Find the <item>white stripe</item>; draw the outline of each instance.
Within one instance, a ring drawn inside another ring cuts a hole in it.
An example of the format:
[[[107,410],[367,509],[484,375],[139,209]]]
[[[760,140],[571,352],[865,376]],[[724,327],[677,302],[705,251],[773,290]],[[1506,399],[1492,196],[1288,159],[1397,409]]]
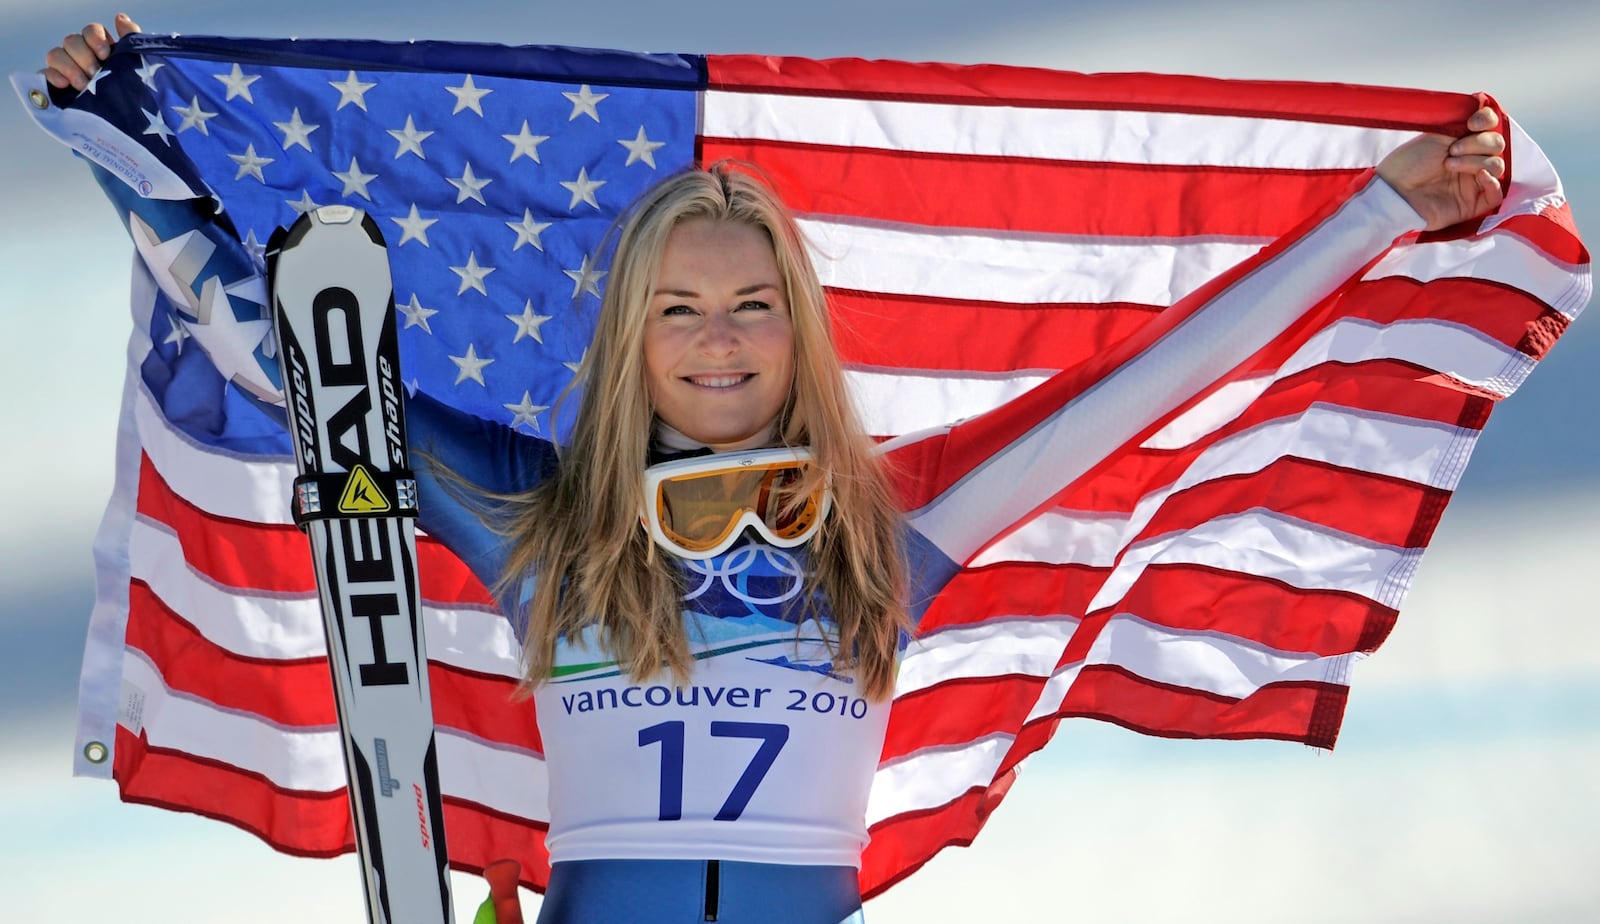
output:
[[[1091,647],[1085,663],[1114,665],[1153,681],[1235,698],[1246,698],[1267,684],[1306,680],[1348,686],[1352,666],[1360,655],[1325,656],[1278,651],[1217,632],[1181,632],[1157,626],[1127,614],[1118,614],[1107,622]]]
[[[141,441],[152,464],[178,495],[209,514],[245,521],[284,525],[291,524],[290,501],[296,469],[291,457],[247,456],[201,445],[168,423],[146,388],[141,385],[134,409]]]
[[[1101,238],[1007,236],[1002,234],[802,219],[800,223],[823,286],[906,295],[1019,303],[1090,303],[1123,302],[1167,306],[1259,251],[1266,240],[1167,240],[1133,239],[1122,243]]]
[[[1281,375],[1291,375],[1324,361],[1349,362],[1377,358],[1390,358],[1411,362],[1503,396],[1514,392],[1536,365],[1532,358],[1472,328],[1437,320],[1404,320],[1383,326],[1360,319],[1345,319],[1316,336],[1283,368]]]
[[[977,555],[972,562],[973,567],[1012,562],[1032,562],[1058,564],[1073,564],[1099,568],[1109,568],[1115,565],[1117,556],[1129,541],[1131,515],[1110,512],[1050,510],[1039,514]]]
[[[322,794],[346,788],[346,772],[337,727],[295,728],[278,725],[253,714],[235,711],[169,690],[155,666],[132,649],[125,660],[123,726],[135,733],[147,733],[151,746],[180,752],[259,774],[280,788]],[[436,736],[443,793],[514,815],[543,821],[545,814],[523,814],[544,810],[547,777],[541,757],[509,747],[487,745],[468,735],[443,727]]]
[[[293,728],[279,725],[253,714],[224,709],[211,702],[170,691],[158,670],[144,655],[130,648],[124,663],[125,698],[121,724],[134,733],[145,732],[151,746],[181,752],[260,774],[272,783],[283,788],[314,792],[331,792],[346,786],[346,774],[337,727]]]
[[[1365,169],[1383,156],[1415,133],[1319,123],[1312,125],[1281,119],[1152,112],[831,98],[709,90],[705,92],[703,134],[709,138],[747,139],[974,156],[995,156],[1100,162],[1306,169]]]
[[[1037,702],[1025,720],[1025,724],[1051,716],[1058,712],[1069,690],[1081,672],[1083,665],[1083,661],[1076,661],[1059,668],[1046,683]]]
[[[315,594],[263,593],[219,586],[197,571],[183,557],[178,538],[160,523],[141,517],[131,527],[129,546],[131,576],[145,581],[158,598],[211,642],[232,653],[249,658],[267,660],[294,660],[326,656],[326,642],[319,600]],[[509,622],[496,611],[469,607],[445,608],[424,604],[422,611],[429,660],[480,673],[520,679],[520,650]]]
[[[987,786],[992,782],[1001,762],[1015,740],[1012,734],[993,734],[962,745],[944,748],[928,748],[903,758],[880,765],[875,774],[868,801],[866,820],[869,826],[902,813],[937,808],[963,795],[974,786]]]
[[[1049,417],[911,517],[912,523],[953,561],[966,562],[971,555],[1141,431],[1263,347],[1388,243],[1417,215],[1386,184],[1376,180],[1359,195],[1343,204],[1337,213],[1287,251],[1261,265],[1154,344]]]
[[[974,625],[948,629],[914,638],[903,659],[896,679],[895,696],[908,694],[951,679],[992,677],[1010,675],[1048,676],[1056,667],[1062,653],[1081,620],[1069,617],[1043,618],[1008,618],[1002,617]]]
[[[548,770],[544,758],[525,750],[489,744],[447,726],[435,730],[441,785],[446,794],[468,799],[493,810],[528,820],[548,821]]]
[[[1375,543],[1269,511],[1258,509],[1214,519],[1192,529],[1131,545],[1087,608],[1090,613],[1115,605],[1125,595],[1148,564],[1195,564],[1273,579],[1303,589],[1345,591],[1396,608],[1422,551]]]
[[[1181,450],[1238,418],[1274,383],[1326,362],[1353,363],[1378,359],[1399,360],[1450,375],[1457,380],[1504,395],[1510,379],[1526,376],[1534,364],[1531,358],[1472,329],[1436,320],[1407,320],[1384,326],[1364,319],[1344,318],[1317,333],[1274,373],[1229,382],[1176,417],[1142,444],[1143,448],[1159,450]]]
[[[1360,318],[1343,318],[1317,333],[1274,374],[1229,382],[1175,418],[1142,445],[1152,449],[1180,449],[1236,419],[1273,383],[1326,362],[1352,363],[1377,359],[1395,359],[1444,373],[1464,383],[1502,395],[1511,394],[1537,363],[1530,357],[1467,327],[1436,320],[1408,320],[1382,326]],[[941,427],[989,411],[1036,387],[1048,378],[1048,370],[989,375],[935,374],[855,367],[846,373],[857,407],[869,433],[885,437]]]
[[[135,523],[130,538],[131,577],[145,581],[155,595],[173,611],[193,625],[208,640],[226,650],[246,657],[285,660],[327,656],[320,606],[316,594],[260,594],[218,585],[201,574],[185,559],[179,539],[165,525],[141,516]]]
[[[879,436],[893,436],[941,426],[986,412],[1019,396],[1046,380],[1048,373],[1032,372],[990,376],[933,375],[915,372],[898,372],[881,369],[850,369],[845,373],[854,405],[867,432]]]
[[[1525,292],[1571,319],[1588,300],[1577,298],[1589,288],[1588,267],[1575,267],[1555,261],[1543,251],[1510,231],[1500,230],[1472,238],[1413,244],[1393,250],[1369,270],[1364,279],[1373,280],[1399,276],[1423,282],[1454,278],[1471,278],[1496,281]]]
[[[1199,454],[1178,480],[1141,497],[1130,514],[1054,510],[1043,513],[974,558],[974,567],[1008,560],[1111,567],[1124,546],[1146,526],[1172,494],[1215,479],[1258,472],[1280,458],[1295,457],[1445,489],[1453,489],[1476,434],[1449,425],[1380,416],[1318,404],[1295,416],[1270,421],[1224,439]],[[1231,570],[1248,571],[1240,561]]]

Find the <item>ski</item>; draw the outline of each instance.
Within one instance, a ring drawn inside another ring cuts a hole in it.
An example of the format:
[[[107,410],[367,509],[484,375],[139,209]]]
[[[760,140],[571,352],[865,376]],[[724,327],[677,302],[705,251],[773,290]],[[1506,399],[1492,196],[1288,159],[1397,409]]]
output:
[[[268,244],[268,272],[289,423],[299,472],[292,501],[294,520],[309,537],[323,614],[369,924],[451,924],[452,910],[415,552],[416,487],[408,467],[392,288],[386,248],[375,220],[349,206],[325,206],[307,212]]]

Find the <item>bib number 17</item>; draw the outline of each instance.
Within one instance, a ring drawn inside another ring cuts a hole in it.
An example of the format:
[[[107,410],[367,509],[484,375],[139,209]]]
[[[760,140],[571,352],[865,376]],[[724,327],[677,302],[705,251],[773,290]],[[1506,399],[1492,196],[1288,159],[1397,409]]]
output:
[[[710,735],[715,738],[742,738],[758,740],[760,744],[715,817],[718,821],[732,821],[740,817],[788,739],[790,729],[783,724],[715,721],[710,724]],[[639,747],[661,744],[659,819],[665,821],[682,819],[685,742],[685,722],[669,721],[641,729],[638,734]]]

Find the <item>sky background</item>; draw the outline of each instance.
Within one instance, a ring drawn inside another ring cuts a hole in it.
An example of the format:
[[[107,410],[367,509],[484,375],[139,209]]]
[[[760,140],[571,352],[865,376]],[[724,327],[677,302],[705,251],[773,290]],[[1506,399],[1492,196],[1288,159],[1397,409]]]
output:
[[[872,923],[957,920],[1556,922],[1600,920],[1600,577],[1600,429],[1592,400],[1600,385],[1600,320],[1580,319],[1521,391],[1496,410],[1386,647],[1358,669],[1340,744],[1332,755],[1282,743],[1163,741],[1087,721],[1064,723],[1053,744],[1030,763],[972,850],[951,850],[867,908]],[[0,535],[0,889],[7,921],[107,917],[119,921],[359,921],[362,899],[353,860],[315,861],[279,857],[246,833],[216,822],[118,803],[113,784],[69,777],[78,660],[93,592],[89,544],[110,487],[112,447],[122,379],[130,244],[84,166],[28,124],[20,104],[0,105],[0,178],[11,205],[0,229],[1,476],[10,528]],[[148,30],[203,34],[534,42],[682,52],[740,52],[1022,64],[1086,71],[1136,71],[1383,84],[1493,93],[1557,164],[1585,238],[1600,242],[1600,55],[1600,4],[1565,0],[1285,4],[1023,0],[812,0],[789,4],[629,0],[422,3],[280,0],[263,8],[199,0],[149,3],[131,11]],[[70,0],[0,0],[0,66],[31,72],[65,33],[117,11]],[[458,907],[482,900],[482,884],[457,877]]]

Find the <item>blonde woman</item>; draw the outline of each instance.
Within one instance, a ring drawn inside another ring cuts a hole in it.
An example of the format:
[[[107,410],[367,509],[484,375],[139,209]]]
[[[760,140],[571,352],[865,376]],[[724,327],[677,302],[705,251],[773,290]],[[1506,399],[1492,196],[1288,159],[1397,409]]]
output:
[[[634,205],[615,239],[598,327],[580,376],[581,397],[571,444],[560,448],[417,397],[406,408],[422,472],[422,524],[490,583],[525,644],[527,684],[536,700],[549,777],[551,877],[539,921],[699,921],[831,924],[861,919],[857,880],[868,792],[884,739],[896,662],[921,610],[954,571],[945,540],[906,520],[879,457],[850,409],[820,285],[792,217],[766,186],[740,168],[714,165],[668,178]],[[1410,229],[1445,227],[1498,206],[1503,162],[1492,110],[1475,113],[1465,137],[1422,136],[1388,156],[1365,187],[1288,246],[1303,258],[1266,260],[1252,270],[1253,287],[1303,307],[1321,298],[1306,276],[1342,278]],[[999,411],[956,426],[947,441],[1007,446],[1054,424],[1060,409],[1043,386]],[[92,24],[47,54],[47,78],[58,87],[82,87],[109,51],[109,31]],[[946,479],[942,453],[924,453],[891,474],[898,485]],[[1244,296],[1229,287],[1191,316],[1230,316]],[[980,501],[1034,504],[1020,483],[1014,497]],[[118,35],[138,28],[119,16]]]

